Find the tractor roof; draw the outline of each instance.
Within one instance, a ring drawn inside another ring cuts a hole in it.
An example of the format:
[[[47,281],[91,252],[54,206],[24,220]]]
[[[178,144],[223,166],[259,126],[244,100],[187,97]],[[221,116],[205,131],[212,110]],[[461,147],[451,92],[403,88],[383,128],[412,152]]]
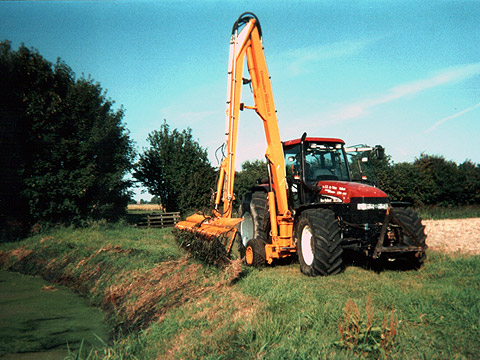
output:
[[[331,138],[311,137],[307,137],[306,139],[305,137],[305,142],[329,143],[338,143],[345,144],[345,143],[342,139],[336,138]],[[299,144],[301,141],[300,137],[299,139],[289,140],[284,142],[284,146],[290,146]]]

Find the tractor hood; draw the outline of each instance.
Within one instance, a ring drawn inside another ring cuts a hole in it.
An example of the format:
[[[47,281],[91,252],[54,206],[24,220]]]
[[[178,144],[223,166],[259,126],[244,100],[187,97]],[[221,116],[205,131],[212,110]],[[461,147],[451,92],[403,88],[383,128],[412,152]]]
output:
[[[387,194],[381,190],[375,187],[355,182],[335,181],[320,181],[317,186],[321,186],[320,194],[337,202],[350,203],[353,198],[359,200],[362,198],[378,198],[377,201],[381,198],[385,198],[385,203],[387,200]]]

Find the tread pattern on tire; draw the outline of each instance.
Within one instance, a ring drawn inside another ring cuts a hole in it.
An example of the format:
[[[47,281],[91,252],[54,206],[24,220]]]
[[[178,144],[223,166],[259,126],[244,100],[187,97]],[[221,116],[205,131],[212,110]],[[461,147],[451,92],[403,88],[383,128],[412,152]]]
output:
[[[303,228],[308,225],[311,229],[313,241],[313,252],[314,256],[312,264],[308,265],[303,261],[301,249],[299,249],[299,259],[301,272],[309,276],[316,276],[318,275],[325,276],[337,274],[344,270],[344,263],[342,258],[343,250],[341,243],[340,228],[334,213],[330,210],[326,209],[308,209],[301,214],[296,228],[297,248],[302,245],[300,238]]]
[[[268,202],[268,193],[261,191],[252,192],[251,198],[241,204],[240,213],[240,217],[244,217],[245,212],[249,212],[252,216],[254,224],[254,239],[262,239],[266,243],[270,243],[269,237],[270,227],[270,220]],[[242,235],[238,236],[238,244],[240,256],[244,258],[246,247],[242,241]]]
[[[394,213],[398,220],[407,228],[410,233],[414,235],[421,246],[424,246],[426,241],[425,226],[421,222],[420,218],[415,210],[411,208],[395,208]],[[423,252],[420,257],[411,256],[412,265],[418,268],[422,266],[426,258],[425,252]],[[403,234],[403,240],[406,245],[412,246],[416,246],[417,244],[405,234]]]
[[[253,251],[253,259],[252,264],[246,264],[256,267],[260,267],[265,266],[266,262],[265,247],[265,243],[263,239],[255,238],[257,239],[252,239],[247,242],[247,244],[246,248],[251,247]]]
[[[268,193],[261,191],[257,191],[252,194],[250,209],[254,220],[255,225],[254,238],[263,239],[267,243],[269,243],[268,237],[270,230],[270,221],[268,201]]]

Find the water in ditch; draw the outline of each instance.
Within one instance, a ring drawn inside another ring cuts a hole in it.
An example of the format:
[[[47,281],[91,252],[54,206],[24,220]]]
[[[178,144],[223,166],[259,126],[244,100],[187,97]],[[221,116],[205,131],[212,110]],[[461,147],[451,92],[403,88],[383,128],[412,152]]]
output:
[[[0,359],[4,360],[13,359],[19,360],[38,359],[64,359],[68,352],[68,346],[72,351],[77,352],[83,340],[83,350],[95,348],[100,349],[104,346],[99,338],[107,344],[109,337],[109,331],[107,327],[102,321],[102,314],[99,309],[91,307],[86,300],[64,287],[50,284],[40,278],[1,270],[0,275]]]

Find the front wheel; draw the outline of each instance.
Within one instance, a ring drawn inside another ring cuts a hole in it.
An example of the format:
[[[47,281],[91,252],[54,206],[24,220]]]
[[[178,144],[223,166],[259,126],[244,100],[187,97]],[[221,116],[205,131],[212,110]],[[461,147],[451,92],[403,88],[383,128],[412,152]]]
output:
[[[245,256],[245,260],[247,265],[257,267],[265,266],[266,262],[265,245],[266,244],[262,239],[256,238],[257,239],[252,239],[248,241],[246,245]]]
[[[312,276],[325,276],[341,273],[344,269],[344,265],[342,257],[343,250],[341,244],[340,228],[334,213],[330,210],[324,209],[308,209],[301,214],[296,226],[296,233],[297,251],[301,270],[305,275]]]

